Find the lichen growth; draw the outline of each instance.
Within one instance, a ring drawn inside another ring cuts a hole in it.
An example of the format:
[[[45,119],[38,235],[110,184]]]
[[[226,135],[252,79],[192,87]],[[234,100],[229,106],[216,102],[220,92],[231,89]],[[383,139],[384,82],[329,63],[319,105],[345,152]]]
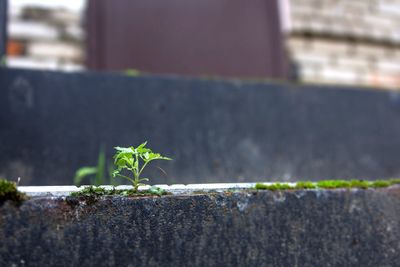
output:
[[[316,182],[308,181],[300,181],[293,185],[286,183],[274,183],[268,184],[258,183],[255,185],[255,189],[260,190],[269,190],[273,191],[280,190],[308,189],[328,189],[351,188],[367,189],[370,188],[382,188],[391,186],[396,184],[400,184],[400,179],[389,179],[387,180],[377,180],[373,181],[361,180],[324,180]]]
[[[16,183],[4,179],[0,179],[0,205],[1,205],[6,201],[10,201],[17,205],[20,205],[23,201],[27,199],[27,196],[23,193],[18,191]]]

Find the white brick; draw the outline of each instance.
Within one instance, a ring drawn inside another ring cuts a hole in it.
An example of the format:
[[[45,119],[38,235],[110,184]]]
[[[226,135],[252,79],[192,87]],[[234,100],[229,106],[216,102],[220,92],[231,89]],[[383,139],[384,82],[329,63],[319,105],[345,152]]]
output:
[[[335,41],[319,39],[315,39],[312,43],[312,49],[313,53],[330,54],[346,54],[350,49],[349,44],[345,42],[339,41]]]
[[[327,67],[325,67],[322,71],[322,78],[324,81],[336,83],[341,84],[339,83],[348,84],[354,84],[356,83],[358,78],[358,74],[357,73],[342,69],[338,69]]]
[[[378,26],[382,28],[389,28],[393,26],[393,19],[386,17],[385,17],[381,15],[378,15],[374,14],[376,15],[367,16],[363,18],[365,21],[371,25]]]
[[[365,70],[365,71],[372,68],[374,63],[370,58],[366,58],[346,57],[337,57],[336,60],[336,67],[340,68],[341,69],[351,69],[355,71]]]
[[[373,56],[375,57],[384,56],[386,52],[384,48],[379,46],[380,45],[374,45],[360,44],[356,44],[355,47],[355,49],[357,56]]]
[[[81,21],[81,14],[78,12],[73,12],[68,10],[62,9],[56,9],[51,12],[51,17],[56,21],[61,22],[68,25],[79,25]]]
[[[63,71],[72,72],[81,71],[85,70],[85,66],[78,64],[68,62],[58,63],[58,69]]]
[[[77,40],[83,40],[84,36],[84,32],[82,28],[80,27],[75,25],[71,25],[71,26],[66,27],[65,32],[71,37]]]
[[[395,42],[399,44],[400,42],[400,30],[399,31],[393,31],[391,34],[390,39]],[[400,25],[399,24],[399,29],[400,29]]]
[[[21,16],[22,12],[22,8],[20,6],[10,5],[8,9],[8,20],[13,19],[11,20],[15,20],[17,19]]]
[[[83,10],[86,4],[86,0],[11,0],[9,1],[11,6],[21,6],[19,7],[31,6],[44,8],[51,9],[67,9],[73,11],[78,12]]]
[[[28,45],[27,50],[27,54],[33,57],[40,58],[47,58],[51,57],[61,59],[79,60],[83,57],[80,47],[70,44],[63,43],[59,42],[34,42],[29,44]]]
[[[304,65],[315,64],[325,65],[330,63],[331,59],[328,54],[303,53],[303,51],[297,51],[297,53],[292,54],[292,57],[294,61],[299,62]]]
[[[53,70],[57,69],[57,61],[53,59],[39,60],[26,57],[8,57],[7,60],[7,66],[10,67],[20,68],[39,69],[48,69]]]
[[[391,61],[379,61],[378,63],[377,61],[377,66],[378,70],[385,72],[396,72],[400,74],[400,63],[398,60],[397,62]]]
[[[288,37],[286,40],[286,44],[288,48],[288,49],[296,51],[298,50],[302,50],[306,48],[309,43],[308,41],[303,38],[298,38]]]
[[[373,86],[382,87],[386,88],[399,90],[400,88],[400,76],[391,74],[393,75],[384,74],[377,72],[373,72],[369,74],[369,84]]]
[[[400,2],[398,1],[393,1],[392,3],[383,1],[379,1],[378,8],[378,9],[380,12],[393,15],[398,16],[400,17]]]
[[[307,65],[303,65],[299,64],[299,70],[298,68],[299,73],[299,77],[301,81],[308,82],[314,82],[319,81],[321,80],[320,73],[320,67],[318,67]]]
[[[8,24],[8,32],[10,37],[16,39],[22,39],[45,40],[56,40],[58,36],[58,32],[57,32],[56,28],[50,26],[43,23],[35,22],[13,21]]]
[[[326,31],[326,27],[325,23],[324,23],[321,21],[315,20],[311,20],[308,26],[311,31],[319,33]]]

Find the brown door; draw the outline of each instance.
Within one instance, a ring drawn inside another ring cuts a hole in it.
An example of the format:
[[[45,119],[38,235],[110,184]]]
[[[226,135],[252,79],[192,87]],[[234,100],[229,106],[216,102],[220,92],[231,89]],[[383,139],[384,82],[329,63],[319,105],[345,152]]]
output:
[[[171,73],[193,75],[211,75],[231,77],[252,77],[287,78],[287,65],[280,28],[278,7],[276,0],[254,0],[250,1],[236,0],[115,0],[89,0],[87,13],[88,41],[88,57],[87,64],[90,69],[105,70],[121,70],[132,68],[151,73]]]

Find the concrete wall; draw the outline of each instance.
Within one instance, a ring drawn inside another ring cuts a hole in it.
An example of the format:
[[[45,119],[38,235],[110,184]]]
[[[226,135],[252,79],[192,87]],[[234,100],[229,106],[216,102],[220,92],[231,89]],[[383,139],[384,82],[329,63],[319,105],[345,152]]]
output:
[[[400,187],[395,186],[386,189],[370,190],[339,190],[276,192],[248,192],[190,196],[186,195],[160,197],[134,198],[118,197],[106,198],[91,204],[76,199],[42,198],[29,200],[17,208],[9,202],[0,207],[0,266],[275,266],[365,266],[398,266],[400,254]]]
[[[153,76],[131,77],[113,74],[82,73],[78,74],[0,69],[0,175],[11,179],[22,178],[22,185],[54,185],[71,184],[75,170],[79,167],[96,164],[99,149],[103,146],[110,158],[114,146],[137,145],[146,139],[152,149],[175,159],[171,162],[161,162],[153,165],[163,168],[167,175],[155,167],[150,168],[148,174],[154,183],[238,182],[243,181],[348,178],[373,179],[400,176],[400,94],[394,92],[370,90],[364,91],[353,88],[325,88],[321,86],[312,87],[284,84],[192,79]]]

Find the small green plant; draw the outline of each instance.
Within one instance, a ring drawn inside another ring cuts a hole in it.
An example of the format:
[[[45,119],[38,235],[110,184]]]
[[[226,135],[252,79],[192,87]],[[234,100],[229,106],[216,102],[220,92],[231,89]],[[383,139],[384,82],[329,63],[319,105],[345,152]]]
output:
[[[19,192],[17,188],[17,184],[14,182],[3,179],[0,179],[0,204],[4,203],[5,201],[9,200],[13,202],[18,205],[23,201],[27,199],[27,196],[23,193]]]
[[[114,156],[114,162],[117,168],[113,173],[113,177],[120,177],[126,179],[132,183],[133,188],[133,192],[138,192],[138,187],[145,184],[141,182],[150,180],[147,178],[141,178],[141,175],[145,168],[151,161],[156,160],[171,160],[171,158],[166,157],[162,156],[158,153],[154,153],[150,149],[146,147],[147,142],[145,142],[136,147],[115,147],[117,152]],[[132,177],[122,174],[124,170],[132,173]]]
[[[106,158],[104,150],[102,149],[99,154],[98,159],[97,166],[86,166],[78,169],[75,174],[74,180],[74,184],[76,185],[80,185],[84,179],[88,177],[92,177],[91,182],[91,184],[93,184],[97,186],[111,182],[112,172],[113,174],[114,169],[112,165],[109,165],[107,171],[108,176],[104,173],[106,173]]]

